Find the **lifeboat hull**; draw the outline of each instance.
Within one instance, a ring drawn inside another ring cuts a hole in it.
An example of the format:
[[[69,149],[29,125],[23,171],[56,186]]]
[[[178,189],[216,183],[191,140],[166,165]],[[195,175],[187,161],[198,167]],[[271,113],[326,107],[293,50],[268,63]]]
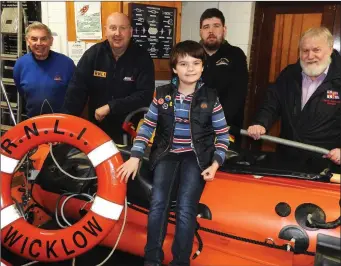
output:
[[[306,212],[317,209],[322,211],[325,215],[326,221],[336,220],[340,215],[340,186],[335,184],[274,177],[256,177],[252,175],[233,174],[219,171],[214,181],[206,184],[200,203],[207,208],[210,214],[210,218],[198,218],[199,228],[198,233],[202,241],[203,245],[200,255],[190,263],[194,265],[314,265],[318,234],[340,238],[340,227],[332,229],[316,229],[305,226],[300,219],[307,217]],[[148,208],[142,207],[135,203],[129,203],[127,211],[127,218],[122,236],[119,240],[118,249],[143,257],[143,251],[146,241]],[[37,185],[33,192],[37,201],[42,205],[53,211],[60,195],[46,191]],[[169,263],[171,259],[171,246],[174,234],[174,219],[170,218],[167,234],[164,244],[165,258],[165,263]],[[84,205],[84,201],[74,199],[67,203],[64,210],[66,216],[76,219],[80,218],[79,211]],[[110,247],[114,246],[123,225],[123,213],[118,223],[101,244]],[[195,239],[193,253],[197,251],[200,243]],[[288,239],[288,232],[292,234],[292,238]],[[284,211],[277,206],[285,206]]]

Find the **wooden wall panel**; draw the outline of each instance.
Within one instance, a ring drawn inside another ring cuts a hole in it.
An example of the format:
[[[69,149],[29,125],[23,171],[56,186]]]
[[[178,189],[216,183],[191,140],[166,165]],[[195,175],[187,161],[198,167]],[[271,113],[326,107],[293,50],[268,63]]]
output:
[[[285,68],[288,64],[288,59],[289,49],[291,44],[290,42],[291,36],[291,32],[292,28],[291,28],[293,20],[293,14],[286,14],[288,15],[284,15],[284,26],[281,33],[283,37],[282,42],[282,47],[280,61],[280,68],[278,69],[282,69]]]
[[[106,24],[106,20],[109,15],[113,12],[122,12],[125,14],[129,15],[129,3],[135,3],[133,2],[101,2],[102,28],[102,40],[86,40],[86,42],[99,42],[105,39],[104,25]],[[160,2],[146,1],[142,2],[134,2],[137,3],[159,6],[172,7],[177,8],[176,31],[176,37],[175,39],[176,43],[180,41],[181,35],[181,18],[182,2]],[[66,2],[67,22],[67,33],[68,41],[76,41],[75,19],[74,8],[74,2]],[[171,72],[168,59],[154,59],[155,70],[156,80],[166,80],[171,78]]]
[[[311,27],[317,27],[321,25],[322,19],[322,12],[317,14],[277,14],[276,17],[271,60],[270,67],[269,82],[274,82],[278,76],[281,71],[289,64],[293,64],[298,60],[299,56],[299,41],[302,34],[306,30]]]
[[[318,27],[322,25],[322,18],[323,14],[322,13],[318,13],[316,14],[304,14],[303,18],[302,29],[302,33],[312,27]]]
[[[341,16],[341,4],[340,4],[336,6],[335,5],[336,13],[335,18],[333,31],[334,43],[334,49],[338,50],[341,53]]]
[[[299,57],[299,43],[302,32],[302,28],[304,16],[303,14],[295,14],[293,20],[292,27],[291,40],[291,44],[289,49],[288,62],[296,62]]]

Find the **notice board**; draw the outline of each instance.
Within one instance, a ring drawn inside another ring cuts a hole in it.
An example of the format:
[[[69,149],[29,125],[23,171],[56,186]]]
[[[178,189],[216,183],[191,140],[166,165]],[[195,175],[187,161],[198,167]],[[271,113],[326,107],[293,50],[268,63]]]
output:
[[[175,42],[176,34],[176,15],[177,8],[148,5],[135,3],[131,3],[130,6],[129,16],[133,30],[133,40],[148,51],[152,58],[157,59],[168,59],[172,48]]]

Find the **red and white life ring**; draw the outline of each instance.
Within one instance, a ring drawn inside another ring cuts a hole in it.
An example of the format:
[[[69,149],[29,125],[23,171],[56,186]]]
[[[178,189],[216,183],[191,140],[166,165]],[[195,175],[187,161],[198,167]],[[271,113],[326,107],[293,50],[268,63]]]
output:
[[[0,151],[1,161],[1,238],[2,244],[15,253],[28,259],[49,262],[70,259],[87,251],[100,242],[111,230],[119,218],[123,208],[126,191],[126,185],[115,178],[115,171],[123,162],[122,158],[113,141],[100,129],[93,124],[83,119],[73,116],[61,114],[53,114],[34,117],[20,123],[6,133],[1,139],[1,147]],[[98,179],[98,190],[90,211],[78,222],[70,227],[59,230],[44,230],[33,226],[26,222],[18,210],[11,197],[11,184],[13,173],[21,158],[30,150],[45,142],[63,142],[74,146],[85,153],[95,168]]]

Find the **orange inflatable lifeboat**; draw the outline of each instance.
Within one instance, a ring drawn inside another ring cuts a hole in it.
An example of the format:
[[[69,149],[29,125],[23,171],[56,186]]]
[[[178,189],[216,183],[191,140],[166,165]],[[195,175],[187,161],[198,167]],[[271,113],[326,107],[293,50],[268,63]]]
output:
[[[341,265],[340,240],[340,184],[331,182],[335,177],[327,170],[321,173],[323,169],[313,169],[316,165],[311,165],[308,171],[294,165],[287,165],[270,153],[253,153],[246,151],[230,158],[219,170],[214,181],[206,184],[199,206],[196,235],[191,265],[213,266],[244,265]],[[71,225],[89,212],[92,202],[84,199],[81,194],[93,195],[97,190],[97,182],[93,180],[72,180],[61,172],[54,162],[56,159],[61,168],[70,173],[84,177],[94,175],[91,164],[87,164],[86,156],[67,145],[60,144],[53,147],[54,159],[42,148],[35,153],[35,171],[39,170],[36,179],[29,185],[34,202],[28,203],[26,209],[33,203],[53,217],[62,215]],[[146,240],[147,219],[150,193],[152,188],[152,178],[148,165],[148,159],[144,158],[139,174],[136,179],[128,182],[127,192],[126,217],[122,214],[112,231],[102,240],[101,245],[112,247],[118,242],[117,248],[123,251],[142,256]],[[174,190],[167,234],[164,244],[165,258],[164,264],[171,261],[171,244],[173,239],[175,224],[174,213],[176,189]],[[31,223],[44,227],[42,221],[48,220],[46,215],[34,213]],[[19,200],[23,198],[23,187],[12,187],[12,195]],[[130,156],[129,147],[119,148],[124,161]],[[44,158],[39,165],[37,158]],[[75,197],[68,198],[71,194]]]

